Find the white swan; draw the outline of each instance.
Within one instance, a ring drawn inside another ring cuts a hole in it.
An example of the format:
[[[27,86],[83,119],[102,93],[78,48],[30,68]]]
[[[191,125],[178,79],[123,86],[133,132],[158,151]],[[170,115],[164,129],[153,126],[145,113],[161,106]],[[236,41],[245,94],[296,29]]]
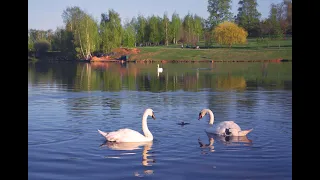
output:
[[[254,129],[245,130],[241,130],[241,128],[235,122],[231,121],[224,121],[222,122],[221,122],[214,127],[210,127],[206,129],[206,132],[224,136],[245,136]],[[213,125],[214,120],[214,116],[212,111],[209,109],[204,109],[199,113],[199,117],[198,120],[199,120],[203,117],[204,117],[208,112],[210,117],[209,124],[209,125]]]
[[[142,130],[144,134],[145,135],[143,135],[136,131],[126,128],[111,132],[106,132],[100,131],[98,128],[98,131],[101,135],[105,137],[107,141],[122,142],[146,142],[151,141],[153,140],[153,136],[149,130],[147,124],[147,117],[150,116],[155,120],[155,116],[153,110],[149,108],[145,110],[142,119]]]
[[[157,66],[157,71],[159,72],[163,72],[163,68],[159,68],[159,63]]]

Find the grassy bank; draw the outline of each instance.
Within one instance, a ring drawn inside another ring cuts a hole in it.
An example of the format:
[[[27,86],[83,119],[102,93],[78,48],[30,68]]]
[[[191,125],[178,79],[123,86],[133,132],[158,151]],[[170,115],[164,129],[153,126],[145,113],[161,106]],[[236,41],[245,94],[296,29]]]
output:
[[[159,62],[163,63],[168,62],[213,62],[241,62],[264,61],[270,61],[284,59],[290,61],[292,60],[292,39],[284,40],[278,40],[266,41],[262,42],[255,39],[248,39],[248,43],[244,45],[235,45],[231,48],[226,47],[214,44],[209,47],[205,46],[204,42],[197,43],[201,49],[187,48],[181,48],[181,44],[165,46],[141,47],[137,48],[141,51],[138,53],[130,54],[130,52],[124,52],[124,54],[117,54],[120,55],[128,55],[129,59],[127,61],[135,62],[136,61]],[[77,60],[68,53],[62,52],[47,52],[38,57],[40,61],[70,61]],[[114,61],[117,62],[116,58],[109,60],[105,60],[108,62]],[[33,59],[28,58],[30,63],[30,61],[34,61],[37,59]],[[186,47],[187,43],[183,46]]]
[[[141,52],[139,54],[131,55],[130,54],[129,61],[151,60],[154,61],[168,60],[169,61],[174,60],[181,61],[179,60],[196,61],[253,61],[266,60],[281,59],[292,60],[292,39],[288,40],[272,41],[261,43],[258,42],[254,39],[250,39],[246,45],[235,45],[231,48],[221,46],[217,44],[213,44],[210,48],[206,48],[203,43],[199,43],[200,49],[186,48],[181,49],[180,45],[161,46],[149,47],[140,47]]]

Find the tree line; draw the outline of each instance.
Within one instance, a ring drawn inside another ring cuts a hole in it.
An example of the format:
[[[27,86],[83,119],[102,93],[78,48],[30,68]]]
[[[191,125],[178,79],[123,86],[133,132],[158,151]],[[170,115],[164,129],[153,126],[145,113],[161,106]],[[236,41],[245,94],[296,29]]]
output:
[[[123,47],[150,46],[176,44],[188,44],[196,46],[199,41],[204,41],[206,46],[210,46],[215,40],[214,36],[215,29],[220,24],[225,21],[233,22],[247,31],[249,37],[262,37],[267,36],[280,38],[288,34],[292,34],[292,0],[285,0],[278,4],[271,4],[268,18],[260,20],[261,14],[257,9],[258,4],[256,0],[240,0],[239,5],[238,14],[234,15],[230,12],[232,0],[208,0],[208,4],[207,9],[209,13],[209,17],[205,19],[195,14],[189,13],[182,18],[175,11],[170,17],[166,12],[161,16],[154,15],[146,17],[140,14],[130,20],[126,19],[122,22],[119,13],[111,9],[101,15],[100,21],[93,18],[93,16],[76,6],[66,8],[61,15],[64,23],[64,27],[57,27],[56,31],[50,30],[44,30],[28,29],[28,51],[58,51],[70,53],[78,58],[89,59],[94,52],[110,53],[114,48]]]

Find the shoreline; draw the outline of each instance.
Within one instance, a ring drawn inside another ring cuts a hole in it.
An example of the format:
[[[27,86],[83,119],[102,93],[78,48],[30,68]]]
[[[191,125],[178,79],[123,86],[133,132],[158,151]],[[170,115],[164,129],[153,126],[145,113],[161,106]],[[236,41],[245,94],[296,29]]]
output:
[[[292,60],[284,59],[280,59],[262,60],[153,60],[149,59],[137,60],[119,60],[113,59],[115,60],[101,60],[97,61],[91,60],[74,60],[77,62],[84,62],[88,63],[103,62],[101,63],[110,62],[115,62],[126,63],[124,62],[131,63],[155,63],[153,62],[160,63],[205,63],[214,63],[218,62],[221,63],[240,62],[280,62],[292,62]]]

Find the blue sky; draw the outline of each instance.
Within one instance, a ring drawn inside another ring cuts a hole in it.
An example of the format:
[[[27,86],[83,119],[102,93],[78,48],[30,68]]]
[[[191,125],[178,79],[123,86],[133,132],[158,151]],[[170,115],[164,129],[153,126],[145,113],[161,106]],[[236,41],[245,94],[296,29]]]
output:
[[[136,18],[139,13],[146,17],[150,15],[157,15],[162,16],[165,11],[167,12],[170,17],[175,10],[179,14],[181,18],[190,12],[191,13],[196,14],[202,17],[207,18],[209,14],[207,11],[207,0],[136,0],[28,0],[28,28],[45,30],[50,29],[55,30],[59,26],[63,26],[62,13],[68,6],[78,6],[98,20],[100,20],[101,14],[106,12],[110,9],[113,9],[120,14],[122,21],[126,19],[130,19],[135,16]],[[262,18],[266,18],[268,16],[271,3],[278,3],[283,1],[281,0],[258,0],[258,11],[262,14]],[[237,14],[238,4],[238,0],[233,0],[232,5],[232,13]]]

